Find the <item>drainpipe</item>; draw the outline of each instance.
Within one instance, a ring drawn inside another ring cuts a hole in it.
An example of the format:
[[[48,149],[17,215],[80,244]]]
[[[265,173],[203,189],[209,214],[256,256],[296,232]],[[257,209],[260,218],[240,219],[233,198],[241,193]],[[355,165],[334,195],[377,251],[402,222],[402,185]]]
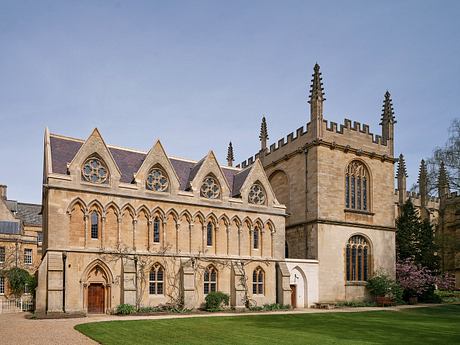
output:
[[[138,259],[137,254],[135,257],[134,255],[135,272],[135,286],[136,290],[135,299],[136,308],[139,308],[138,301],[138,273],[137,269]]]
[[[62,301],[62,309],[65,314],[66,310],[65,308],[66,298],[66,264],[67,254],[65,251],[62,253],[63,269],[63,285],[62,294],[63,292]]]

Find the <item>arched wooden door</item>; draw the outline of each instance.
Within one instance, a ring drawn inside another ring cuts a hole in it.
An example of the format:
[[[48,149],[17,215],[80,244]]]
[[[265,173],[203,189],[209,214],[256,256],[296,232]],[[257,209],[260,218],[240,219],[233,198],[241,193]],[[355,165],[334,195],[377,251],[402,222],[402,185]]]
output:
[[[104,295],[105,293],[103,284],[90,284],[88,287],[88,313],[104,313],[105,311],[104,301],[105,297]]]

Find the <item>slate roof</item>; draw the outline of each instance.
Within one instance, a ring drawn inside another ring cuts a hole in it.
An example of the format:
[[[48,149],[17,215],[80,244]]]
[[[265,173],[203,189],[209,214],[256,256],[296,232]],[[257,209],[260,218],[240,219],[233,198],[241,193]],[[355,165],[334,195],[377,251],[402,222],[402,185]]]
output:
[[[10,221],[0,221],[0,234],[20,234],[20,224],[17,220],[16,222]]]
[[[18,202],[14,200],[5,200],[5,203],[10,211],[12,212],[15,217],[21,220],[24,225],[37,226],[42,226],[41,205],[37,204],[24,203]]]
[[[64,174],[68,174],[67,166],[73,159],[84,142],[83,140],[59,136],[50,134],[51,161],[53,173]],[[120,181],[126,183],[133,183],[134,175],[138,170],[142,164],[147,154],[117,147],[107,146],[112,155],[121,173],[121,177]],[[204,158],[198,162],[190,161],[170,157],[170,161],[179,179],[181,190],[186,190],[189,186],[190,181],[192,181],[204,160]],[[238,184],[234,185],[235,176],[239,175],[241,170],[233,168],[221,167],[221,168],[230,188],[231,196],[239,195],[239,190],[247,176],[247,172],[238,178]]]

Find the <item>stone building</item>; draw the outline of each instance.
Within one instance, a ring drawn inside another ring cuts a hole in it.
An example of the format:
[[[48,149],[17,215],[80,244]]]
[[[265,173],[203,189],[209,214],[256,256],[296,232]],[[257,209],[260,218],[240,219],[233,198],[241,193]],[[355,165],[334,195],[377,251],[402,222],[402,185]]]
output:
[[[181,303],[188,309],[203,306],[205,295],[212,291],[222,291],[231,295],[231,306],[238,308],[248,304],[281,303],[288,304],[290,300],[289,272],[284,261],[285,225],[285,207],[277,202],[260,160],[246,168],[221,167],[212,151],[198,162],[168,156],[158,140],[148,153],[107,145],[96,128],[86,141],[45,132],[43,215],[44,238],[43,243],[44,254],[39,268],[37,296],[37,312],[106,312],[123,303],[144,306]],[[229,166],[233,158],[229,155]]]
[[[7,185],[0,185],[0,301],[12,297],[7,278],[4,273],[11,268],[16,267],[26,269],[29,273],[34,274],[40,262],[42,251],[42,230],[41,205],[23,203],[7,199]]]
[[[292,288],[297,289],[296,284],[304,285],[317,284],[318,300],[323,302],[364,298],[366,294],[365,281],[377,269],[383,269],[394,275],[395,268],[394,146],[394,128],[395,120],[390,93],[385,93],[381,123],[381,136],[370,133],[368,125],[346,119],[342,125],[326,121],[322,113],[325,97],[319,65],[315,64],[309,99],[310,109],[310,122],[267,147],[268,134],[266,120],[262,120],[260,136],[261,147],[257,154],[239,165],[243,168],[254,165],[258,159],[262,163],[277,198],[287,208],[286,231],[286,260],[291,273]]]

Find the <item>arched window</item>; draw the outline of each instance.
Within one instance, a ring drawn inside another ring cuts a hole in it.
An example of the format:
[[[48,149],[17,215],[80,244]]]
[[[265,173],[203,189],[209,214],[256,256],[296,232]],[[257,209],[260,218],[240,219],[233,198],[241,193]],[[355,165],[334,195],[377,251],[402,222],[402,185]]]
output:
[[[169,180],[166,174],[162,169],[158,167],[153,167],[149,172],[146,179],[146,188],[153,191],[160,192],[164,192],[168,190],[169,182]]]
[[[260,229],[257,225],[254,229],[253,234],[253,248],[255,249],[259,249],[260,235]]]
[[[264,293],[264,272],[261,267],[257,267],[253,272],[253,294],[263,295]]]
[[[208,266],[205,271],[204,274],[204,294],[208,294],[209,292],[213,292],[217,291],[217,270],[213,267],[215,266]]]
[[[93,157],[87,159],[82,167],[82,176],[84,180],[91,183],[100,184],[104,184],[108,182],[109,173],[107,168],[103,161],[97,157],[93,156]]]
[[[164,270],[162,266],[160,264],[156,263],[157,264],[154,264],[150,272],[149,277],[149,294],[156,295],[160,295],[164,294]]]
[[[256,183],[251,186],[248,196],[248,202],[252,204],[261,205],[265,204],[266,199],[266,195],[265,190],[260,183]]]
[[[94,239],[98,239],[99,229],[99,216],[97,212],[95,211],[94,210],[91,214],[91,238]]]
[[[200,195],[203,197],[210,199],[218,199],[220,196],[220,186],[218,182],[213,176],[209,175],[204,179],[204,180],[200,189]]]
[[[358,161],[352,161],[348,166],[346,173],[345,180],[345,202],[346,208],[365,211],[369,210],[369,193],[370,195],[369,186],[370,180],[368,170],[362,162]]]
[[[369,261],[370,251],[369,244],[364,237],[359,235],[355,235],[350,238],[347,244],[346,249],[346,280],[352,282],[362,282],[367,281],[369,274]]]
[[[157,217],[155,217],[153,224],[153,242],[155,243],[159,243],[160,241],[160,219]]]
[[[213,222],[208,222],[207,227],[207,246],[212,246],[213,244],[213,231],[214,227],[212,223]]]

